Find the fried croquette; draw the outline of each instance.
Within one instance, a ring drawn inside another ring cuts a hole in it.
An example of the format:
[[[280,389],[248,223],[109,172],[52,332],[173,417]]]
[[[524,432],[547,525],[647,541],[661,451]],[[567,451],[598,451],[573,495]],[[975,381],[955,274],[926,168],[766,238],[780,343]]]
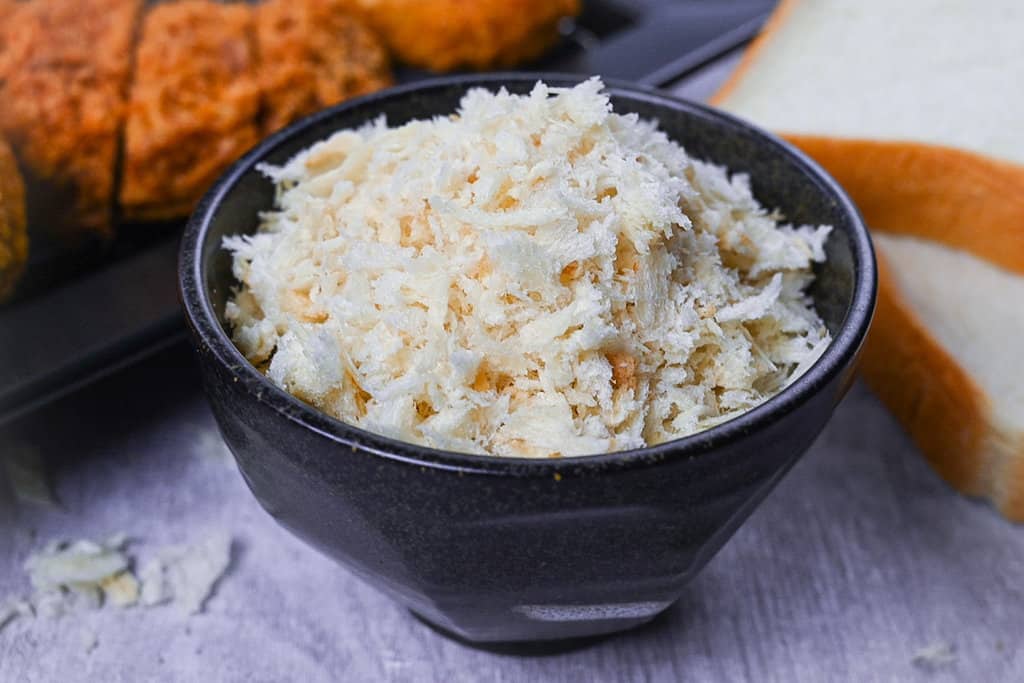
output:
[[[24,268],[28,254],[28,240],[25,210],[25,198],[24,185],[13,152],[4,140],[0,137],[0,301],[4,300],[11,294]]]
[[[510,67],[539,57],[558,40],[557,23],[564,17],[577,15],[580,10],[580,0],[347,0],[354,10],[361,12],[378,32],[396,58],[409,65],[439,71],[461,68],[481,69]]]
[[[30,222],[65,237],[76,237],[86,234],[110,236],[116,154],[123,116],[135,21],[141,9],[140,0],[36,0],[15,4],[0,26],[0,132],[7,137],[25,172],[29,198]]]
[[[206,0],[188,0],[155,6],[144,20],[138,48],[128,113],[120,201],[125,218],[154,221],[186,215],[218,175],[261,137],[258,121],[260,98],[255,47],[252,38],[254,25],[252,9],[242,4],[223,4]]]
[[[269,0],[256,9],[256,31],[264,114],[263,130],[269,133],[321,108],[388,86],[392,81],[387,51],[382,43],[366,24],[346,11],[347,0]]]

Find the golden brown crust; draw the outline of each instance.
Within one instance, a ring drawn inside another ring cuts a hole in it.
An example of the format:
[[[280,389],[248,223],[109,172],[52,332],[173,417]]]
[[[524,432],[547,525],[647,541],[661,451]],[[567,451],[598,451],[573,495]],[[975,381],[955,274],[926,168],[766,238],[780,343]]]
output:
[[[24,268],[28,255],[28,240],[25,210],[25,195],[23,182],[13,153],[5,141],[0,137],[0,302],[7,298],[13,290]]]
[[[1012,271],[1024,274],[1024,167],[991,159],[978,154],[954,148],[911,142],[890,142],[783,134],[786,138],[815,159],[844,187],[873,228],[934,240],[967,251]]]
[[[258,123],[260,96],[256,73],[256,57],[252,39],[253,13],[248,6],[223,4],[202,0],[186,0],[156,6],[145,18],[137,51],[127,125],[120,202],[127,219],[164,219],[185,215],[224,169],[259,140],[260,134]]]
[[[256,33],[260,64],[260,81],[264,111],[263,130],[270,133],[303,116],[346,99],[386,87],[392,83],[388,54],[383,44],[363,22],[346,11],[348,0],[269,0],[258,7],[256,14]]]
[[[558,40],[557,23],[564,17],[577,15],[581,9],[579,0],[346,0],[352,8],[363,13],[398,59],[407,64],[436,71],[445,71],[458,68],[484,69],[510,67],[539,57]]]
[[[0,131],[8,138],[27,175],[33,224],[42,224],[66,236],[88,233],[110,236],[115,159],[122,121],[134,26],[141,7],[140,0],[35,0],[17,5],[0,27]]]
[[[1001,487],[1000,495],[996,502],[1002,514],[1011,520],[1019,522],[1024,521],[1024,434],[1018,433],[1010,438],[1004,453],[997,462],[1001,465],[996,475],[1004,478]]]

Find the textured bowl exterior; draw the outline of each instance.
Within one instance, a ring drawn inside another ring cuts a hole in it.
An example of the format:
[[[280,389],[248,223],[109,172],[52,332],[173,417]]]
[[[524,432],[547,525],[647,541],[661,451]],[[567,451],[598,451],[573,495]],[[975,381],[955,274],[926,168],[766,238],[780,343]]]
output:
[[[225,439],[255,497],[281,524],[430,622],[455,635],[476,642],[538,641],[596,635],[622,630],[646,622],[670,605],[818,435],[849,385],[874,306],[875,270],[870,241],[858,214],[840,189],[814,164],[780,140],[728,116],[648,90],[610,84],[615,110],[658,119],[661,127],[692,154],[750,174],[759,201],[784,212],[789,221],[835,225],[812,295],[835,340],[818,364],[778,396],[735,420],[694,436],[641,450],[558,460],[503,459],[444,452],[395,441],[348,426],[305,405],[271,384],[236,351],[225,330],[223,308],[233,282],[229,255],[220,248],[222,236],[256,230],[257,212],[273,205],[273,187],[254,168],[260,162],[280,163],[333,131],[363,123],[385,112],[391,124],[453,111],[461,94],[474,85],[527,92],[538,76],[501,74],[445,79],[387,91],[321,112],[269,138],[235,165],[207,195],[192,218],[184,236],[180,265],[182,298],[210,401]],[[578,77],[543,76],[549,84],[572,85]]]

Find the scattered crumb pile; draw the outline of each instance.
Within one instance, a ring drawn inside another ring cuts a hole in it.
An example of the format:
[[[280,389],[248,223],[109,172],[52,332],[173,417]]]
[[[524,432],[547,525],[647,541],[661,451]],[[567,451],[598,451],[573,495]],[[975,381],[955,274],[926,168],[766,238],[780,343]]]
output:
[[[172,546],[162,549],[157,556],[142,566],[139,575],[142,585],[140,600],[143,605],[154,605],[172,602],[186,615],[196,614],[200,612],[219,578],[226,572],[230,562],[231,541],[227,536],[215,535],[195,545],[187,546]]]
[[[192,546],[173,546],[161,549],[135,574],[133,570],[134,559],[127,554],[128,537],[120,534],[104,542],[84,540],[51,543],[27,559],[24,566],[34,589],[32,597],[11,599],[0,604],[0,628],[21,616],[38,616],[55,618],[87,609],[97,609],[106,604],[122,608],[136,605],[151,606],[173,602],[185,616],[198,613],[229,565],[231,541],[226,535],[216,534]]]
[[[120,535],[101,543],[81,539],[70,543],[51,543],[27,559],[24,566],[35,592],[31,602],[40,615],[53,617],[74,611],[81,607],[97,609],[105,602],[120,607],[136,604],[139,594],[139,582],[129,569],[129,559],[124,550],[128,538]]]
[[[464,97],[456,115],[389,128],[383,119],[357,130],[340,131],[279,168],[264,168],[280,189],[276,209],[265,214],[258,234],[225,239],[241,287],[226,308],[237,346],[278,385],[335,417],[377,433],[438,448],[508,456],[571,456],[634,448],[685,436],[722,422],[767,400],[811,364],[830,342],[828,333],[805,293],[830,227],[785,225],[753,197],[748,177],[690,157],[651,122],[613,112],[600,80],[593,79],[568,90],[538,84],[528,96],[473,90]]]

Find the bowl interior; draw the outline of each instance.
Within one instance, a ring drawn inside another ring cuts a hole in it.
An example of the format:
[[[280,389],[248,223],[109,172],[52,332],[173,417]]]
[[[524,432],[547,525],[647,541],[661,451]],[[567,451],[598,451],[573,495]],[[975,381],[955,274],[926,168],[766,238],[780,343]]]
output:
[[[616,113],[634,112],[642,118],[657,120],[661,129],[685,148],[690,155],[728,167],[731,172],[749,174],[755,196],[767,209],[780,209],[786,221],[796,224],[829,224],[835,227],[826,244],[827,261],[816,266],[816,280],[810,291],[816,307],[835,340],[818,365],[830,365],[829,372],[834,372],[854,354],[866,331],[873,304],[874,270],[870,241],[855,209],[835,183],[816,165],[787,144],[743,122],[710,109],[644,89],[609,83],[608,88]],[[527,93],[539,77],[553,86],[572,86],[581,80],[573,77],[506,74],[456,78],[394,89],[320,112],[268,138],[235,165],[209,193],[195,213],[185,237],[183,270],[196,267],[186,261],[198,258],[198,296],[205,294],[222,330],[231,335],[223,314],[234,283],[230,254],[220,247],[224,236],[256,232],[259,213],[273,207],[274,187],[255,167],[262,162],[279,165],[337,130],[359,126],[383,114],[392,126],[416,119],[455,112],[462,95],[471,87],[506,88],[512,92]],[[193,248],[189,240],[200,240]]]

